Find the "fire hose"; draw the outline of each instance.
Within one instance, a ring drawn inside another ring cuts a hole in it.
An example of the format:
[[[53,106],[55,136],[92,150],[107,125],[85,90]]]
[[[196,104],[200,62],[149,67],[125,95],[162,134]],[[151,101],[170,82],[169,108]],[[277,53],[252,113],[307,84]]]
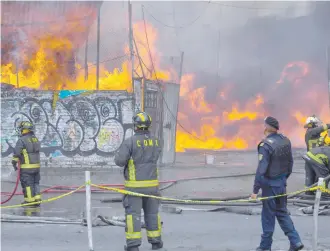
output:
[[[209,176],[201,177],[185,178],[174,180],[170,180],[160,181],[160,184],[168,184],[160,188],[160,190],[164,190],[178,183],[183,182],[195,180],[215,179],[222,178],[227,178],[244,177],[248,176],[255,175],[255,173],[248,173],[244,174],[231,175],[219,176]],[[49,187],[40,193],[62,193],[69,192],[78,187],[79,186],[58,186],[40,185]],[[17,173],[18,174],[14,191],[12,193],[4,192],[0,193],[9,196],[9,198],[2,202],[1,201],[1,205],[7,202],[15,195],[20,195],[23,193],[16,193],[17,188],[19,181],[19,169]],[[257,206],[261,205],[261,202],[253,203],[232,203],[228,202],[223,205],[230,206]],[[313,204],[310,200],[290,199],[290,198],[298,196],[296,195],[294,196],[288,196],[289,202],[306,204],[307,205],[311,205]],[[100,200],[104,203],[121,202],[122,198],[115,198],[111,199]],[[248,195],[242,196],[226,198],[222,198],[223,201],[237,199],[241,199],[248,198]],[[119,187],[124,187],[123,184],[100,184],[100,186]],[[188,204],[184,203],[169,201],[164,201],[161,203],[168,204]],[[219,200],[219,199],[209,198],[193,198],[196,200]],[[91,189],[91,192],[95,193],[100,192],[108,192],[100,189]],[[325,205],[330,204],[330,202],[320,202]],[[77,192],[85,192],[85,190],[81,190]],[[326,180],[330,178],[328,175],[325,179]],[[317,185],[316,183],[309,187]],[[214,205],[213,203],[209,205]]]
[[[199,177],[185,178],[174,180],[170,180],[160,181],[160,184],[164,184],[166,186],[161,187],[160,190],[162,191],[169,188],[178,183],[183,182],[197,180],[213,179],[224,178],[229,178],[242,177],[251,176],[255,174],[253,173],[248,173],[244,174],[231,175],[219,176],[211,176]],[[41,186],[46,187],[48,188],[40,192],[43,194],[44,193],[64,193],[69,192],[77,188],[79,186],[52,186],[44,184],[41,184]],[[117,187],[125,188],[123,184],[100,184],[100,186]],[[103,190],[99,189],[91,189],[91,192],[95,193],[98,192],[103,193],[107,193],[108,191]],[[15,195],[22,195],[22,193],[16,193],[16,189],[14,194],[13,192],[12,198]],[[2,195],[7,195],[8,197],[10,193],[6,192],[1,192]],[[84,188],[83,190],[76,191],[79,192],[85,192]],[[18,177],[18,182],[19,180],[19,175]]]
[[[241,196],[233,198],[234,197],[226,198],[186,198],[186,200],[210,201],[225,201],[220,203],[219,204],[219,205],[228,206],[259,206],[263,203],[259,202],[245,202],[239,203],[225,202],[228,201],[238,199],[245,199],[249,197],[248,195],[246,196]],[[313,205],[314,203],[315,202],[305,199],[297,199],[294,197],[298,197],[299,193],[297,194],[287,196],[288,200],[288,202],[295,203],[302,203],[306,205]],[[193,205],[197,205],[194,203],[174,201],[163,201],[160,203],[164,204]],[[109,203],[122,202],[122,198],[121,197],[119,198],[104,199],[100,201],[103,203]],[[321,200],[320,205],[330,205],[330,200],[325,200],[327,201],[322,201]],[[213,206],[216,204],[212,203],[203,203],[203,205]],[[316,183],[308,187],[309,188],[315,187],[318,184]],[[330,175],[326,177],[324,179],[326,182],[329,178],[330,180]],[[192,180],[190,179],[182,179],[181,181]],[[199,179],[204,179],[207,177],[199,177],[201,178],[196,178]],[[243,174],[242,176],[251,175],[249,174]],[[236,177],[240,175],[232,175]],[[217,178],[221,177],[221,176],[217,176]]]
[[[10,195],[9,194],[8,198],[3,201],[1,201],[1,205],[2,205],[10,201],[16,193],[19,183],[20,177],[20,165],[18,162],[17,172],[17,176],[15,185],[14,189]]]

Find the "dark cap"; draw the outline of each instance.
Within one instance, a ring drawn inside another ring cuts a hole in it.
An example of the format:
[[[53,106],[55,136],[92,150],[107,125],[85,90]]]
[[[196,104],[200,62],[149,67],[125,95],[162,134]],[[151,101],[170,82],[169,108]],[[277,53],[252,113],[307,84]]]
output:
[[[278,120],[273,117],[269,116],[265,118],[265,124],[266,124],[276,129],[277,130],[279,130],[279,124]]]

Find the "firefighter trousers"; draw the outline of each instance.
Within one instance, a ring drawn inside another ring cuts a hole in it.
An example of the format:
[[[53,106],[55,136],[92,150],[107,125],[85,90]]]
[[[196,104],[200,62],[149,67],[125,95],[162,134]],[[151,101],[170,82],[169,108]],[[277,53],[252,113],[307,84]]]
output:
[[[148,242],[152,244],[161,243],[161,222],[159,214],[159,200],[151,198],[131,196],[132,195],[124,195],[123,201],[123,205],[125,209],[126,225],[125,230],[127,247],[133,247],[140,246],[142,237],[141,230],[141,208],[144,212],[144,217],[147,233]]]
[[[305,186],[308,187],[312,186],[316,181],[317,183],[316,175],[313,169],[307,162],[306,160],[305,165]]]
[[[21,169],[20,176],[20,180],[24,196],[24,199],[26,203],[34,202],[36,201],[40,201],[41,199],[40,188],[39,184],[40,180],[40,171],[39,169],[33,170],[31,169],[27,170]]]
[[[315,177],[315,181],[317,182],[318,178],[324,178],[329,175],[330,175],[330,169],[324,164],[322,164],[318,162],[313,159],[309,158],[305,158],[306,167],[312,175],[313,176]],[[326,183],[326,187],[328,187],[329,181],[329,179]],[[311,185],[315,183],[313,181],[313,183]]]

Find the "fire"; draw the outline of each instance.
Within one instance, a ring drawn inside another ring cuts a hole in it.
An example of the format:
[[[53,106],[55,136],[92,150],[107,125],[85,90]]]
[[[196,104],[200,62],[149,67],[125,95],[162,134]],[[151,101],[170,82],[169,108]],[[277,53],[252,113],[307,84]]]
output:
[[[258,94],[254,103],[257,107],[258,106],[264,104],[264,101],[261,95],[259,94]]]
[[[89,63],[87,80],[85,77],[85,72],[83,67],[78,63],[70,67],[70,60],[72,60],[74,47],[73,41],[68,37],[47,35],[36,39],[35,44],[37,45],[35,51],[31,56],[25,55],[22,69],[18,69],[13,62],[2,65],[2,81],[15,86],[51,90],[60,90],[64,89],[71,90],[95,90],[97,78],[96,69],[95,65]],[[152,62],[157,69],[159,55],[155,49],[155,44],[157,36],[155,29],[149,23],[146,27],[148,35],[148,39],[153,61],[150,59],[143,23],[136,23],[133,27],[137,48],[143,64],[136,69],[137,76],[144,76],[150,79],[167,80],[171,79],[170,71],[160,71],[154,72]],[[132,86],[129,60],[128,59],[122,63],[121,68],[116,68],[112,71],[108,71],[103,64],[100,65],[99,90],[125,90],[132,93]],[[123,49],[127,52],[127,46]]]
[[[263,136],[263,120],[265,116],[270,115],[279,119],[281,131],[290,138],[294,146],[304,147],[304,131],[303,124],[308,116],[315,114],[326,122],[330,122],[329,110],[327,106],[328,94],[322,77],[318,76],[315,69],[308,62],[300,61],[293,61],[283,66],[282,72],[278,72],[278,81],[274,80],[272,84],[263,91],[259,91],[243,101],[234,94],[245,91],[234,82],[218,84],[216,90],[201,84],[193,73],[184,74],[181,79],[180,90],[180,102],[176,141],[176,151],[183,151],[187,149],[246,149],[255,147]],[[57,24],[49,23],[46,27],[50,32],[46,33],[44,28],[40,31],[26,32],[28,42],[24,45],[22,50],[15,50],[19,55],[19,64],[13,59],[3,61],[1,67],[2,82],[21,87],[26,87],[44,90],[96,90],[96,70],[95,63],[88,63],[88,75],[86,79],[84,65],[74,59],[75,51],[84,45],[87,23],[91,23],[96,13],[94,9],[86,22],[76,21],[68,23]],[[140,22],[133,24],[133,31],[137,50],[134,48],[135,62],[135,75],[151,79],[172,80],[177,77],[173,69],[160,69],[162,54],[156,49],[157,31],[152,25]],[[127,56],[125,61],[117,68],[109,70],[101,63],[100,68],[99,90],[125,90],[132,92],[131,74],[128,45],[124,45],[122,49]],[[77,11],[72,14],[76,19],[81,14]],[[14,46],[7,42],[7,49],[12,50]],[[145,27],[148,35],[148,42],[145,33]],[[141,60],[141,65],[138,59],[138,53]],[[101,57],[109,58],[106,54]],[[155,74],[153,68],[158,69]]]
[[[178,127],[177,134],[177,151],[184,151],[191,148],[216,150],[221,149],[246,149],[255,147],[258,142],[264,137],[263,132],[263,118],[269,115],[276,117],[280,123],[280,128],[281,132],[289,137],[294,147],[305,147],[304,137],[305,131],[303,126],[308,116],[315,114],[319,117],[326,123],[330,122],[330,118],[327,105],[328,95],[325,85],[313,69],[311,65],[306,62],[289,62],[280,74],[280,80],[263,93],[256,94],[255,96],[244,102],[231,99],[231,95],[235,90],[235,83],[224,86],[222,90],[218,91],[218,96],[215,101],[209,102],[205,97],[207,89],[204,87],[196,87],[194,90],[191,83],[188,89],[186,83],[182,85],[184,96],[181,98],[180,111],[185,114],[185,119],[180,120],[185,127],[189,129],[193,136]],[[197,100],[200,102],[191,102],[191,100]],[[212,120],[211,117],[218,118]]]
[[[250,111],[243,112],[239,112],[237,108],[238,107],[233,107],[232,111],[230,112],[223,112],[223,113],[229,120],[234,121],[242,120],[242,119],[246,118],[250,120],[255,120],[257,118],[258,114],[255,112],[248,112]]]
[[[191,105],[191,108],[195,111],[199,113],[209,113],[212,111],[212,107],[206,102],[205,103],[204,95],[205,91],[205,87],[201,88],[199,88],[192,91],[188,97],[190,101]]]
[[[299,124],[303,126],[305,123],[308,116],[307,114],[307,116],[302,114],[301,112],[295,112],[293,115],[296,119]]]
[[[281,77],[279,81],[276,83],[281,84],[282,84],[286,81],[296,84],[299,84],[305,76],[306,77],[310,72],[309,67],[307,63],[305,62],[293,62],[286,65],[281,75]]]
[[[183,97],[191,91],[193,84],[194,79],[194,75],[192,74],[186,74],[188,75],[183,75],[181,80],[180,89],[180,97]]]

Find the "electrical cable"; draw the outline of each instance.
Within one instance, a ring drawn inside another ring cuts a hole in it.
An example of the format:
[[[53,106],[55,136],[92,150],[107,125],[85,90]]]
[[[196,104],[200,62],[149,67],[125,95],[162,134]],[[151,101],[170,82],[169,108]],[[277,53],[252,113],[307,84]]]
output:
[[[220,2],[215,1],[210,3],[214,4],[217,4],[225,7],[236,8],[243,9],[260,10],[287,10],[287,8],[267,8],[249,7],[241,6],[233,5],[225,4],[221,2]]]
[[[106,59],[99,62],[99,63],[103,63],[119,59],[124,58],[130,56],[127,54],[123,54],[125,55],[118,56],[111,58]],[[97,64],[97,62],[90,64],[86,67],[80,68],[77,70],[82,70],[86,68],[93,67],[91,66],[96,66]]]
[[[160,86],[160,82],[157,77],[157,75],[152,57],[150,48],[148,36],[146,27],[146,23],[144,13],[144,9],[142,4],[142,11],[144,26],[145,36],[146,34],[146,40],[148,48],[148,52],[151,62],[154,74],[155,74],[156,81],[158,85],[159,86]],[[162,96],[162,98],[165,104],[167,109],[172,116],[175,121],[176,119],[176,123],[186,132],[195,138],[201,141],[201,142],[205,142],[207,140],[204,140],[198,137],[192,133],[187,130],[177,119],[177,118],[173,113],[169,107],[167,103],[161,88],[160,87],[160,92]]]
[[[202,17],[205,12],[208,8],[211,1],[208,1],[207,4],[208,4],[201,13],[200,15],[199,15],[194,19],[188,23],[182,26],[174,26],[166,24],[161,21],[152,15],[144,5],[142,5],[142,8],[145,8],[147,13],[156,21],[166,27],[170,28],[179,29],[183,29],[188,27],[192,25]]]

